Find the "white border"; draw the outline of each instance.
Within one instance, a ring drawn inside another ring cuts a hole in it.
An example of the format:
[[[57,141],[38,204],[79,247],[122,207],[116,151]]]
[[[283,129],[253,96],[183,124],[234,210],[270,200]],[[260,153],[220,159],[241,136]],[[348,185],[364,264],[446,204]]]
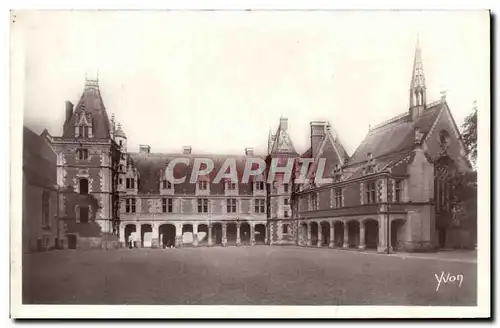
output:
[[[17,50],[11,56],[10,122],[11,126],[10,159],[10,177],[12,182],[10,217],[11,228],[11,273],[11,315],[16,318],[68,318],[81,317],[104,318],[112,317],[121,318],[294,318],[341,318],[414,317],[436,318],[457,317],[488,317],[490,313],[490,175],[489,167],[490,159],[489,145],[490,133],[489,129],[490,115],[490,108],[480,108],[479,117],[479,125],[481,129],[479,136],[478,181],[479,188],[478,215],[478,230],[480,234],[478,241],[478,307],[364,306],[122,306],[24,305],[20,304],[21,274],[21,199],[20,185],[22,169],[22,151],[23,82],[24,72],[23,68],[22,35],[14,28],[11,32],[11,49]],[[389,9],[394,8],[395,1],[351,1],[347,2],[317,1],[277,3],[276,1],[258,1],[233,3],[226,1],[212,1],[208,3],[200,1],[157,1],[143,2],[126,0],[119,2],[106,0],[102,1],[94,0],[71,3],[73,9],[109,8],[152,9],[167,6],[172,9],[214,8],[235,9],[257,8],[264,9],[288,8],[301,9],[351,9],[368,8]],[[405,1],[403,9],[418,9],[424,7],[428,9],[481,9],[489,7],[485,1],[421,1]],[[36,2],[16,1],[15,8],[29,8]],[[52,9],[61,8],[58,2],[52,1],[39,8]]]

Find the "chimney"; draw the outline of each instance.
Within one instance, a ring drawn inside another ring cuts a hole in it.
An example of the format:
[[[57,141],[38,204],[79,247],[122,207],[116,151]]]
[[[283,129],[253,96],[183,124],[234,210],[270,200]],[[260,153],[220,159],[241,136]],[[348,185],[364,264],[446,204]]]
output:
[[[253,148],[245,148],[245,152],[246,156],[252,156],[254,155],[254,151]]]
[[[69,102],[68,99],[65,103],[65,108],[66,118],[65,122],[67,122],[71,117],[73,113],[73,105],[70,100]]]
[[[288,128],[288,120],[289,119],[281,117],[283,118],[280,118],[280,129],[286,131]]]
[[[150,153],[151,147],[148,145],[139,145],[139,151],[140,153],[144,153],[148,154]]]
[[[183,154],[191,154],[192,149],[191,146],[184,146],[183,149]]]
[[[311,133],[311,153],[313,158],[315,158],[317,154],[317,149],[320,143],[324,137],[329,126],[328,122],[324,121],[313,121],[310,123]]]

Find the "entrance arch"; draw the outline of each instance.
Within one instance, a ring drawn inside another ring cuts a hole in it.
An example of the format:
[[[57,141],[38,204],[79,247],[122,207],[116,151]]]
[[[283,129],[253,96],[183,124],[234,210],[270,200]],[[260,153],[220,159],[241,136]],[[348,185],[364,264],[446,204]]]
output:
[[[135,235],[136,231],[136,225],[134,224],[127,224],[125,227],[125,240],[127,247],[130,241],[135,241],[136,239]]]
[[[305,222],[301,222],[300,224],[299,233],[299,245],[307,245],[308,238],[307,233],[307,225]]]
[[[368,249],[377,249],[379,240],[379,225],[377,220],[373,219],[367,219],[364,221],[365,229],[365,248]]]
[[[255,243],[257,244],[264,245],[265,243],[266,228],[264,224],[256,224],[255,227]]]
[[[212,245],[222,245],[222,224],[220,223],[214,223],[211,225],[212,233]]]
[[[194,241],[193,228],[192,224],[183,224],[182,229],[182,242],[183,246],[186,246],[193,245]]]
[[[232,222],[227,224],[226,237],[227,241],[227,245],[236,245],[237,233],[237,227],[236,223],[232,223]]]
[[[163,248],[171,247],[175,246],[176,229],[175,225],[171,224],[164,224],[159,226],[159,241],[162,249]]]
[[[344,223],[341,221],[335,221],[334,224],[334,243],[335,247],[341,247],[343,246],[344,236]]]
[[[240,226],[240,237],[241,245],[250,245],[250,237],[251,231],[250,224],[246,222],[242,222]]]
[[[322,221],[321,224],[322,243],[322,245],[320,246],[327,247],[328,247],[330,243],[330,223],[326,221]]]
[[[199,245],[203,246],[208,245],[208,225],[206,224],[199,224],[198,227],[198,231],[196,237]]]
[[[316,246],[318,241],[318,223],[313,221],[313,222],[309,223],[311,224],[311,246]]]
[[[356,248],[359,246],[360,234],[360,223],[356,220],[352,220],[347,222],[348,230],[348,242],[349,248]]]
[[[403,249],[404,245],[405,236],[404,235],[406,230],[405,223],[406,225],[406,220],[402,219],[395,219],[391,221],[390,233],[391,235],[391,244],[392,248],[394,251],[401,250]]]

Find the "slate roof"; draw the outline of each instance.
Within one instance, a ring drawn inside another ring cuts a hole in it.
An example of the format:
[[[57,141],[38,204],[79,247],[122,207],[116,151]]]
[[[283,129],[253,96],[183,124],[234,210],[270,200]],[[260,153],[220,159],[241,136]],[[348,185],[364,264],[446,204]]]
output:
[[[56,170],[57,156],[45,140],[43,136],[38,135],[26,127],[24,127],[23,132],[23,174],[28,183],[37,185],[41,187],[54,188],[57,182],[57,172]]]
[[[93,138],[104,139],[110,137],[110,122],[96,81],[89,81],[86,82],[85,88],[79,101],[70,119],[64,124],[62,137],[69,138],[75,138],[75,122],[78,116],[83,112],[91,115],[92,119],[92,124]]]
[[[364,140],[363,140],[345,166],[351,166],[363,163],[369,159],[368,154],[371,153],[374,159],[388,155],[398,153],[404,153],[412,149],[414,141],[414,129],[418,127],[420,132],[423,133],[423,139],[426,137],[437,117],[446,104],[442,102],[436,102],[429,106],[416,121],[412,121],[409,114],[398,116],[387,122],[370,130]]]
[[[154,153],[142,153],[128,153],[133,166],[137,169],[139,176],[138,194],[158,194],[160,189],[160,178],[163,174],[169,162],[176,158],[187,158],[191,161],[189,165],[179,164],[175,165],[174,172],[174,178],[179,178],[186,177],[185,183],[179,184],[174,184],[174,189],[176,194],[195,194],[196,189],[196,185],[189,182],[195,158],[210,158],[214,163],[214,168],[210,174],[206,177],[199,177],[198,181],[207,179],[213,181],[227,158],[235,158],[238,180],[238,187],[240,196],[245,194],[252,195],[253,193],[251,183],[241,183],[242,178],[245,168],[247,158],[259,158],[263,160],[266,158],[259,156],[223,155],[191,154],[176,154]],[[224,195],[224,184],[222,179],[221,182],[216,184],[211,182],[210,187],[210,195]],[[252,168],[256,170],[256,165]]]

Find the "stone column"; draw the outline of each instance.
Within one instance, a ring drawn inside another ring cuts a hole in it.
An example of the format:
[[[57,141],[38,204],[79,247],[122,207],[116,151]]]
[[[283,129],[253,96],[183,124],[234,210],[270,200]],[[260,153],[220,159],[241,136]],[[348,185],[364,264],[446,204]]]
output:
[[[334,235],[335,237],[334,228],[334,222],[330,222],[330,239],[329,248],[334,248]]]
[[[210,223],[208,226],[208,246],[212,246],[212,226]]]
[[[251,224],[250,227],[250,245],[253,246],[255,245],[255,225]]]
[[[125,234],[125,226],[124,224],[120,224],[119,229],[119,239],[121,247],[127,247],[126,243]]]
[[[224,223],[222,225],[222,246],[225,247],[227,246],[227,225],[228,224]]]
[[[346,220],[344,223],[344,233],[343,248],[349,248],[349,234],[348,223]]]
[[[269,224],[269,227],[267,223],[265,226],[265,243],[267,246],[268,242],[268,237],[269,239],[268,234],[269,234],[268,232],[268,228],[270,231],[271,227]]]
[[[142,237],[141,224],[136,224],[136,240],[134,242],[135,247],[139,248],[142,247]]]
[[[183,238],[182,234],[183,224],[179,224],[176,228],[175,246],[176,247],[182,247],[183,243]]]
[[[308,222],[307,225],[307,241],[306,245],[309,246],[313,245],[312,244],[312,237],[311,239],[312,234],[311,229],[312,231],[311,226],[311,222]]]
[[[159,248],[163,248],[163,235],[161,232],[159,235]]]
[[[365,225],[364,221],[360,221],[360,241],[358,247],[360,249],[365,249]]]
[[[159,246],[159,225],[157,224],[152,224],[152,233],[151,248],[158,248]]]
[[[193,246],[196,247],[198,246],[198,224],[194,224],[192,225],[193,229],[193,233],[192,231],[193,239]]]
[[[380,253],[386,253],[388,245],[387,244],[387,220],[388,222],[386,215],[383,215],[379,216],[379,239],[378,243],[377,250]],[[391,250],[389,246],[389,251]],[[390,230],[389,233],[390,235]]]
[[[241,241],[240,230],[241,225],[240,222],[237,222],[236,226],[237,228],[236,245],[239,246],[241,245]]]
[[[321,222],[319,222],[318,225],[318,233],[317,246],[319,249],[322,245],[322,237],[323,237],[322,233],[322,229]]]

